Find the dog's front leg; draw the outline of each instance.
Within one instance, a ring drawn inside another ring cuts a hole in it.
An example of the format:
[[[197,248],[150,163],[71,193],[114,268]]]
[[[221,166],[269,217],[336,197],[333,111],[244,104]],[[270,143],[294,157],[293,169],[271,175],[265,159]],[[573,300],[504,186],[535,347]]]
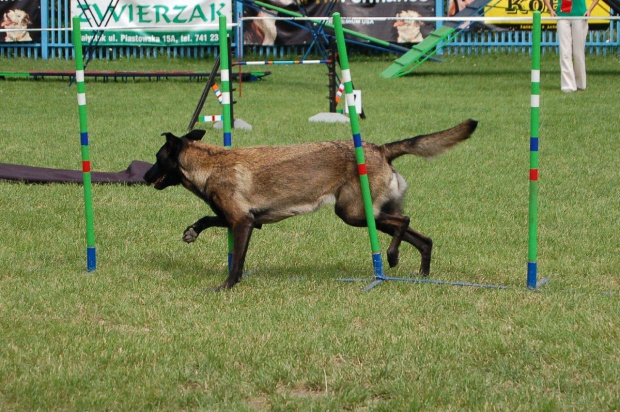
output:
[[[222,289],[230,289],[241,280],[245,259],[250,239],[254,226],[253,220],[247,217],[235,223],[234,223],[232,228],[234,244],[232,262],[228,278],[219,288]]]
[[[183,234],[183,242],[190,243],[194,242],[202,231],[210,227],[229,227],[229,226],[225,219],[221,218],[217,216],[205,216],[186,228]]]

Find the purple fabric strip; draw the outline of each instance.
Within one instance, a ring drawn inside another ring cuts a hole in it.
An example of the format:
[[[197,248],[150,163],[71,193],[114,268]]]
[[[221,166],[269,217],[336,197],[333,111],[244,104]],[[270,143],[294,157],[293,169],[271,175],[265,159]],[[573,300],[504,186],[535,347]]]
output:
[[[55,169],[0,163],[0,180],[18,181],[28,183],[82,183],[83,179],[83,171],[77,170]],[[133,160],[126,170],[114,173],[112,172],[91,172],[92,183],[113,183],[136,184],[144,184],[143,176],[152,165],[151,163]]]

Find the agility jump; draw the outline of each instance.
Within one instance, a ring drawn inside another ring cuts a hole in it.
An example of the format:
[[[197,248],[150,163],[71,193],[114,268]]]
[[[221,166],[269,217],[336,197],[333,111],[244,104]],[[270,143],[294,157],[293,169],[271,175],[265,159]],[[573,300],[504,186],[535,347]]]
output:
[[[198,121],[206,123],[216,123],[215,127],[219,128],[221,120],[217,115],[210,115],[200,116],[210,90],[214,92],[221,105],[222,103],[219,88],[215,82],[215,78],[219,69],[221,60],[222,52],[228,56],[229,66],[229,80],[231,76],[233,66],[239,67],[239,73],[236,75],[239,80],[239,94],[241,97],[241,86],[244,75],[241,71],[241,67],[246,66],[273,65],[310,65],[325,64],[328,69],[328,91],[329,111],[326,113],[320,113],[310,118],[309,121],[320,122],[338,122],[349,121],[349,119],[338,112],[337,108],[344,89],[344,85],[337,77],[335,65],[337,61],[336,45],[332,43],[329,49],[329,59],[302,60],[281,60],[241,61],[231,62],[231,50],[230,41],[227,41],[227,48],[224,50],[220,50],[220,54],[217,58],[187,128],[188,131],[192,130],[195,125]],[[234,89],[230,88],[231,120],[231,128],[239,128],[247,130],[251,130],[252,126],[245,122],[239,119],[235,119],[233,107],[236,102],[231,95]],[[359,114],[362,119],[367,118],[362,108]]]

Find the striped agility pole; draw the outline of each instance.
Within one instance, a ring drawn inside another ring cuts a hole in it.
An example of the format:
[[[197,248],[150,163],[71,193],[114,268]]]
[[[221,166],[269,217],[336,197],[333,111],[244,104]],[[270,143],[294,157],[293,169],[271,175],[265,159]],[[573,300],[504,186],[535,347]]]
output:
[[[77,95],[79,116],[82,162],[86,228],[87,258],[87,271],[91,272],[97,269],[94,229],[91,171],[88,134],[87,119],[86,100],[84,80],[84,67],[82,47],[80,21],[79,17],[73,17],[73,29],[72,33],[76,64],[76,75]]]
[[[383,265],[380,251],[369,183],[363,149],[363,144],[359,127],[359,122],[355,104],[352,81],[349,66],[344,35],[340,13],[337,12],[333,14],[334,26],[338,49],[343,81],[345,85],[345,101],[349,111],[350,122],[353,138],[363,200],[369,235],[371,248],[374,273],[376,281],[381,281],[386,279],[383,273]]]
[[[344,85],[345,84],[341,83],[338,88],[335,98],[336,105],[337,104],[338,104],[341,99],[341,97],[344,91]]]
[[[217,84],[214,83],[212,86],[212,90],[213,90],[220,104],[224,103],[223,102],[222,93],[217,85]]]
[[[326,64],[330,63],[330,60],[283,60],[281,61],[241,61],[232,63],[233,66],[247,66],[270,65],[291,65],[314,64]]]
[[[540,58],[541,26],[541,15],[540,11],[535,11],[533,15],[532,48],[531,94],[531,133],[530,146],[529,199],[528,241],[527,288],[536,289],[537,285],[537,220],[538,198],[538,174],[539,126],[540,86]]]
[[[231,111],[230,86],[229,81],[230,77],[229,66],[228,37],[227,39],[226,16],[219,16],[219,37],[222,92],[223,118],[222,122],[223,126],[223,145],[227,148],[231,148],[232,144],[231,123]],[[232,263],[234,242],[231,228],[228,231],[228,268],[230,273]]]
[[[199,119],[200,122],[216,122],[224,120],[222,115],[211,115],[209,116],[200,116]]]

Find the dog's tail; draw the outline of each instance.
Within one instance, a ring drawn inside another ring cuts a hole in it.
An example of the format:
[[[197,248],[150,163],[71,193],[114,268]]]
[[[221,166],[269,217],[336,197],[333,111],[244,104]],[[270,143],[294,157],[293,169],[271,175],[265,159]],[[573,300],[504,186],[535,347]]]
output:
[[[460,142],[469,138],[477,127],[478,121],[469,119],[450,129],[430,134],[417,136],[400,141],[389,143],[382,146],[387,160],[391,161],[405,154],[411,154],[427,158],[439,155]]]

